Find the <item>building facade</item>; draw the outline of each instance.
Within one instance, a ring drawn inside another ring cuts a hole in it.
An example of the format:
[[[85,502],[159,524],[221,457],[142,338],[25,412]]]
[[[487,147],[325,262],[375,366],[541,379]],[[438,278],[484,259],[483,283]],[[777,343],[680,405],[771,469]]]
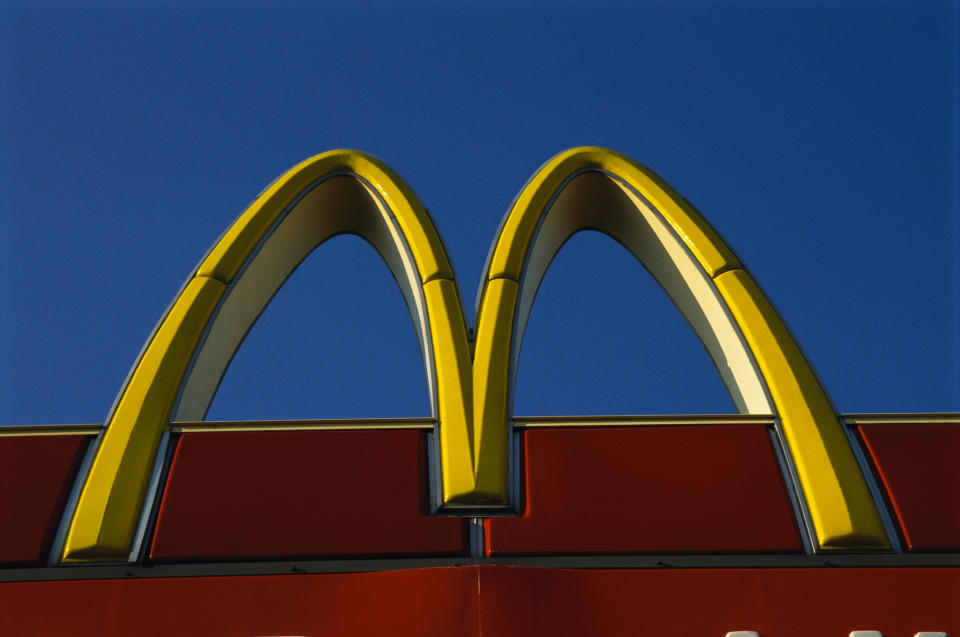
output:
[[[593,147],[568,150],[547,162],[519,193],[492,246],[480,292],[476,326],[468,329],[446,251],[428,214],[402,180],[375,158],[352,150],[323,153],[294,167],[266,189],[203,258],[148,339],[104,425],[13,429],[0,431],[0,634],[438,634],[760,635],[764,636],[960,634],[960,417],[956,414],[839,414],[782,320],[740,260],[701,215],[650,170],[613,151]],[[205,414],[235,350],[273,295],[303,258],[331,236],[356,233],[378,250],[403,292],[423,353],[433,416],[423,419],[206,422]],[[625,245],[663,287],[700,338],[740,413],[721,416],[523,417],[511,413],[514,375],[526,321],[540,282],[556,252],[571,235],[597,229]]]

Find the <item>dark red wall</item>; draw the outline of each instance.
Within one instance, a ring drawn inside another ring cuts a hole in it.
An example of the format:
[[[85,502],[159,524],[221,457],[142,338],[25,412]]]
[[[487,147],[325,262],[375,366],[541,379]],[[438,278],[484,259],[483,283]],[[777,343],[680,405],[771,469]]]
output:
[[[272,431],[183,434],[176,446],[149,556],[156,561],[287,558],[292,557],[422,555],[453,555],[467,552],[466,522],[459,518],[430,516],[427,499],[428,485],[425,433],[417,430],[338,430],[330,431]]]
[[[530,554],[692,552],[801,552],[802,548],[793,513],[767,429],[764,425],[721,426],[573,428],[531,429],[524,432],[526,499],[522,518],[491,518],[486,521],[486,549],[488,555]]]
[[[347,574],[12,583],[0,584],[0,634],[27,637],[53,635],[143,636],[286,635],[429,637],[585,636],[722,637],[730,630],[755,630],[763,637],[799,637],[844,636],[853,630],[878,630],[888,637],[909,637],[922,630],[960,634],[960,569],[858,568],[761,569],[575,570],[487,566],[474,566]]]
[[[0,565],[40,565],[46,561],[67,500],[86,449],[91,437],[84,435],[57,435],[53,436],[0,436]]]

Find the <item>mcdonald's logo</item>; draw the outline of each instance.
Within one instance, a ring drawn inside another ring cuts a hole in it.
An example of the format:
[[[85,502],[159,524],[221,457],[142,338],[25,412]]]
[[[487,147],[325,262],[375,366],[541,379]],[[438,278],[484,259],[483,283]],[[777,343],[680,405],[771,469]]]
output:
[[[436,444],[436,509],[447,514],[472,515],[512,507],[517,476],[511,474],[511,394],[524,328],[539,284],[554,255],[572,234],[595,228],[617,240],[642,262],[673,300],[703,342],[741,413],[774,415],[819,550],[882,549],[890,547],[880,513],[830,400],[784,323],[741,262],[708,223],[656,174],[621,154],[600,148],[584,147],[563,152],[546,163],[523,188],[504,219],[490,251],[479,296],[475,338],[470,336],[447,253],[430,218],[407,185],[379,160],[357,151],[331,151],[295,165],[260,194],[203,258],[153,332],[117,398],[83,484],[63,545],[63,561],[125,561],[133,544],[163,434],[172,421],[202,420],[236,348],[269,300],[303,258],[332,235],[355,233],[371,243],[390,268],[404,295],[420,341],[426,371]]]

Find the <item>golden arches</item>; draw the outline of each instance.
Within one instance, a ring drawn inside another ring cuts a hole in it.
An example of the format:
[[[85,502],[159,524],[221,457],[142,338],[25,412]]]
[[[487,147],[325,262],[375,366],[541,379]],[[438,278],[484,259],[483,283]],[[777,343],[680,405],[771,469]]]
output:
[[[377,159],[351,150],[321,154],[294,167],[263,192],[213,247],[157,327],[118,398],[84,484],[64,543],[64,561],[126,560],[132,546],[161,437],[171,419],[201,419],[235,349],[264,306],[303,257],[328,237],[348,231],[364,237],[377,249],[400,284],[421,340],[439,441],[441,500],[450,509],[507,505],[510,392],[524,326],[539,282],[557,250],[571,234],[586,228],[600,229],[625,245],[657,278],[702,340],[742,413],[777,413],[821,548],[879,548],[888,546],[878,512],[830,402],[793,339],[755,282],[709,224],[653,173],[620,154],[600,148],[578,148],[554,157],[529,181],[506,216],[490,254],[478,302],[476,338],[471,354],[461,303],[446,253],[430,218],[407,186]]]

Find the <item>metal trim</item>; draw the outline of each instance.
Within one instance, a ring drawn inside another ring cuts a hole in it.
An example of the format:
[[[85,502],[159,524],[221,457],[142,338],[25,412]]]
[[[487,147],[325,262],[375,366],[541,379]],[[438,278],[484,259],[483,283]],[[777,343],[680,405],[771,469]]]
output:
[[[771,415],[741,414],[729,415],[651,415],[579,416],[533,417],[513,417],[513,427],[518,429],[581,427],[656,426],[693,426],[756,425],[775,426],[775,417]]]
[[[869,424],[882,424],[893,423],[910,424],[933,423],[960,424],[960,413],[940,412],[930,413],[863,413],[841,414],[841,419],[850,427]]]
[[[284,575],[314,573],[342,573],[384,571],[414,568],[452,567],[478,565],[579,569],[719,569],[830,568],[887,568],[960,567],[960,552],[954,553],[899,554],[883,553],[813,555],[793,554],[725,554],[567,555],[482,558],[458,557],[426,557],[337,560],[314,560],[263,562],[229,562],[137,565],[132,564],[90,565],[79,564],[54,567],[0,569],[0,582],[47,581],[260,575]]]
[[[0,437],[56,436],[61,435],[80,435],[97,436],[106,428],[101,424],[72,424],[70,425],[32,425],[22,426],[0,427]]]
[[[219,433],[243,431],[351,430],[419,430],[434,431],[437,420],[430,418],[407,418],[385,419],[376,418],[374,419],[314,419],[292,420],[234,421],[186,421],[172,422],[169,427],[169,431],[175,433],[191,433],[196,432]]]

